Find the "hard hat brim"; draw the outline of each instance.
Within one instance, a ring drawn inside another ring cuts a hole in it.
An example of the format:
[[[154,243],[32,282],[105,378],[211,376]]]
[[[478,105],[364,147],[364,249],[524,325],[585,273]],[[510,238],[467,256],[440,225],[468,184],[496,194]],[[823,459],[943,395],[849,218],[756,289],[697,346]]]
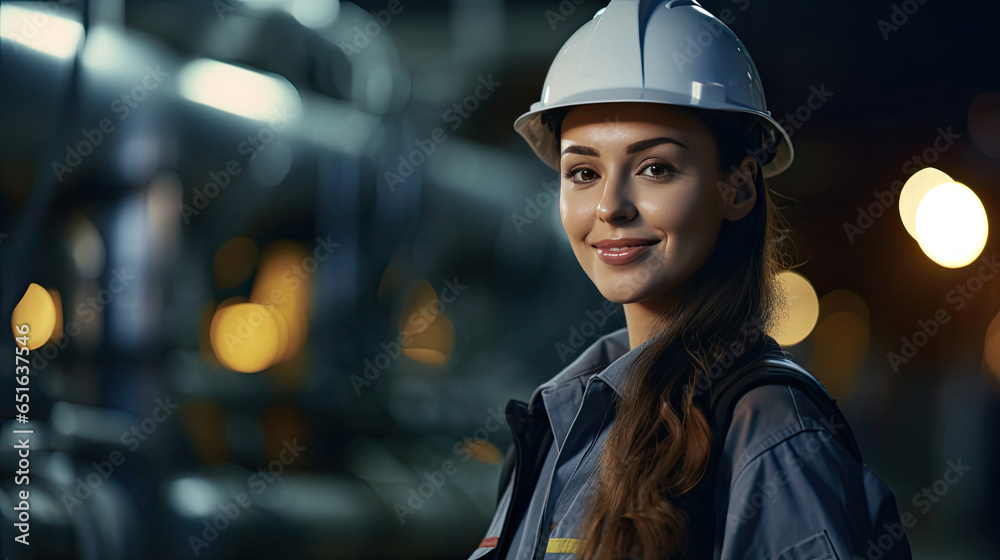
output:
[[[778,175],[789,167],[794,157],[794,151],[787,131],[767,113],[726,103],[706,100],[698,100],[693,104],[690,96],[671,95],[667,92],[652,92],[648,90],[637,91],[612,91],[589,92],[578,99],[566,98],[562,102],[544,106],[541,102],[533,104],[532,109],[518,117],[514,123],[514,128],[528,143],[538,157],[550,167],[558,171],[560,155],[554,132],[541,119],[542,115],[550,110],[588,104],[629,102],[665,104],[699,109],[732,111],[752,115],[763,121],[774,134],[780,135],[781,139],[773,159],[762,167],[765,179]]]

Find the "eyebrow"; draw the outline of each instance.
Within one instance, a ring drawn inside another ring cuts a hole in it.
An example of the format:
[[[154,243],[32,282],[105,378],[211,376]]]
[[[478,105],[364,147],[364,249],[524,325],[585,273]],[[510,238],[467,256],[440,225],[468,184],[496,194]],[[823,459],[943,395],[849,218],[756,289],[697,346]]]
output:
[[[667,137],[657,137],[636,142],[626,147],[626,154],[634,154],[644,151],[661,144],[669,143],[676,144],[686,149],[691,149],[681,142],[673,138]],[[563,150],[562,155],[569,153],[573,153],[588,156],[599,157],[599,152],[595,149],[590,147],[578,145],[572,145]]]

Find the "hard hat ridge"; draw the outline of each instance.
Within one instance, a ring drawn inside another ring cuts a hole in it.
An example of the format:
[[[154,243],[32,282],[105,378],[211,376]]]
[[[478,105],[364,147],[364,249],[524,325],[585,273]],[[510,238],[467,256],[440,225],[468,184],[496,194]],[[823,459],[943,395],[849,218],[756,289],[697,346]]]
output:
[[[705,10],[694,0],[612,0],[568,39],[551,64],[542,91],[541,99],[515,121],[514,127],[544,162],[554,169],[558,169],[558,135],[563,115],[573,106],[594,103],[629,102],[663,103],[701,110],[740,113],[752,118],[765,137],[759,151],[765,177],[776,175],[788,167],[794,155],[788,133],[768,112],[757,70],[744,45],[724,23]]]

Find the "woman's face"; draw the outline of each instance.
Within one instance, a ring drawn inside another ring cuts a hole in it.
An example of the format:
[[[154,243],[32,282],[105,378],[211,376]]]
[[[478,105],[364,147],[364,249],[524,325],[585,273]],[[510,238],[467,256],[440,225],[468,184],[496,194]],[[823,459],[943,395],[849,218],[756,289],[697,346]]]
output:
[[[696,118],[670,105],[647,103],[612,103],[583,105],[572,108],[563,120],[560,147],[560,217],[577,259],[604,297],[619,304],[640,302],[669,306],[674,289],[698,270],[713,251],[723,219],[742,219],[752,208],[756,193],[752,187],[736,188],[719,174],[715,142],[707,126]]]

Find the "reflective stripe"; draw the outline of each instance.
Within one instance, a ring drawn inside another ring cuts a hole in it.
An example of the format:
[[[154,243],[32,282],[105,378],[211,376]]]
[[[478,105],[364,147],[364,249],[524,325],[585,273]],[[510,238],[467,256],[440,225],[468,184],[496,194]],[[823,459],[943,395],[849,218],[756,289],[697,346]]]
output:
[[[473,552],[467,560],[475,560],[493,552],[498,545],[499,536],[500,532],[509,510],[513,484],[513,475],[511,481],[508,485],[495,512],[494,517],[489,527],[486,532],[486,536],[479,545]]]
[[[554,538],[548,540],[546,552],[559,553],[577,553],[585,542],[585,540],[571,538]]]

